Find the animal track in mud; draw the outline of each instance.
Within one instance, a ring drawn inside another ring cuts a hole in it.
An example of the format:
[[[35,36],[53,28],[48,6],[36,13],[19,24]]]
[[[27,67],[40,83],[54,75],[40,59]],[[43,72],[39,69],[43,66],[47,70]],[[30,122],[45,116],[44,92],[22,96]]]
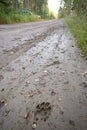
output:
[[[39,120],[40,119],[44,121],[46,121],[49,117],[51,115],[52,105],[48,102],[43,102],[41,103],[36,106],[36,110],[34,114],[34,119],[37,120],[38,119]]]

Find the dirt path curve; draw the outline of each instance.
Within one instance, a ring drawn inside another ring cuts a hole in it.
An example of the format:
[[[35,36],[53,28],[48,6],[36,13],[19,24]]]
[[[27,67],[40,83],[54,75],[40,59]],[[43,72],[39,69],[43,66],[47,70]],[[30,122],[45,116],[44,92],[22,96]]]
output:
[[[87,130],[87,61],[83,59],[80,55],[81,53],[77,46],[73,37],[64,21],[65,20],[54,20],[50,21],[46,21],[33,23],[20,24],[10,25],[0,25],[0,84],[0,130],[31,130],[33,129],[40,130]]]

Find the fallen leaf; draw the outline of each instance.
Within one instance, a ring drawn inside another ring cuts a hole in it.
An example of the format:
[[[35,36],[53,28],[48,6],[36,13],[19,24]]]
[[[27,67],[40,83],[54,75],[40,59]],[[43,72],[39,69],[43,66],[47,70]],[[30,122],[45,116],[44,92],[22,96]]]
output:
[[[8,102],[7,104],[7,100],[3,99],[0,101],[0,108],[3,106],[7,106]]]
[[[5,102],[4,106],[7,106],[8,104],[9,103]]]
[[[53,61],[53,63],[47,64],[46,65],[47,67],[59,64],[61,63],[58,61]]]
[[[39,121],[39,118],[37,116],[35,120],[38,121]]]
[[[86,76],[87,72],[87,71],[85,71],[84,73]]]
[[[28,94],[29,97],[33,97],[33,93],[32,92]]]
[[[2,93],[4,91],[4,87],[1,91]]]
[[[27,69],[25,68],[27,67],[22,67],[23,70]]]
[[[16,80],[18,78],[14,77],[12,78],[10,79],[12,80]]]
[[[75,126],[75,122],[73,120],[69,120],[69,124],[73,126]]]
[[[30,114],[30,112],[26,112],[28,113],[25,113],[24,117],[26,118],[24,119],[28,119],[28,118]]]

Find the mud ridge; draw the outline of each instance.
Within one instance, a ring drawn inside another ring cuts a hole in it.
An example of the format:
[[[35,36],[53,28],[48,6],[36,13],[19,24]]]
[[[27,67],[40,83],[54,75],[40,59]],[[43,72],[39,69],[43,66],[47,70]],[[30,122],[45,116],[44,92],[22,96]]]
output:
[[[8,57],[9,58],[5,61],[2,60],[2,66],[4,66],[4,67],[8,65],[11,61],[15,59],[22,54],[27,51],[31,48],[35,46],[35,44],[41,41],[42,41],[53,32],[56,28],[57,27],[52,27],[50,28],[46,31],[40,35],[34,37],[34,39],[30,39],[30,40],[26,42],[21,45],[11,48],[13,49],[8,50],[4,49],[3,51],[4,55],[3,59],[4,58]]]

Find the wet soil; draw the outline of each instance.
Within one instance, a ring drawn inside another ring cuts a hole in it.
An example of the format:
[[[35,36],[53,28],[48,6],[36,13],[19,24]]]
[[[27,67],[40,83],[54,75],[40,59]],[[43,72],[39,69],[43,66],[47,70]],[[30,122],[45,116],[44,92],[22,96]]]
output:
[[[54,20],[50,21],[46,21],[33,23],[20,24],[8,25],[0,25],[0,130],[31,130],[33,129],[40,130],[87,130],[87,61],[81,55],[81,51],[77,46],[75,40],[69,30],[64,20]]]

